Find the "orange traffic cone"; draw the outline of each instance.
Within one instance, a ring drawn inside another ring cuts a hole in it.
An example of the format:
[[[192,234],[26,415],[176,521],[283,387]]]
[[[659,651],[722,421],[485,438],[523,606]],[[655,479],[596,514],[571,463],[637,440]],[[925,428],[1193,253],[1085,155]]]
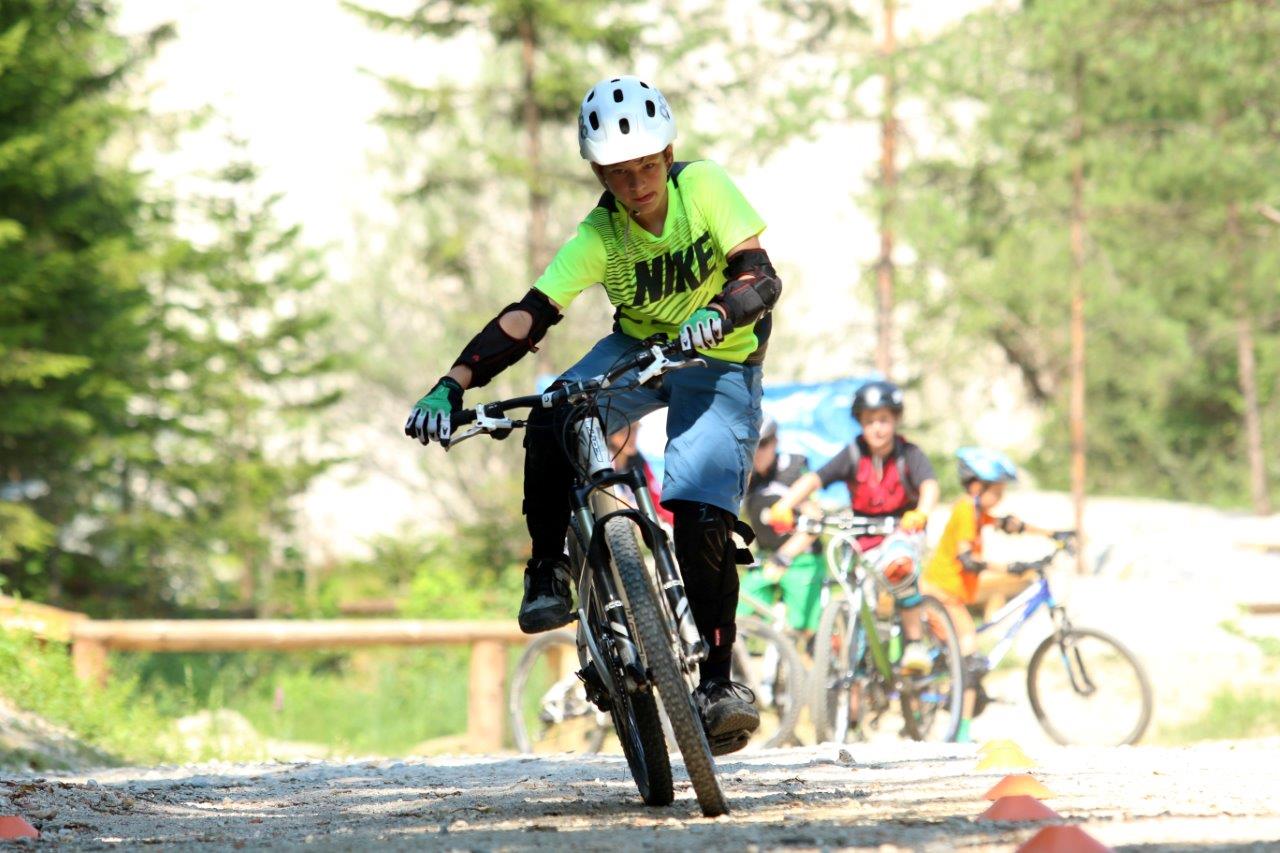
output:
[[[39,837],[39,832],[28,822],[19,816],[0,816],[0,840],[11,840],[21,838],[30,838],[35,839]]]
[[[1013,774],[1006,776],[985,794],[983,798],[994,801],[1002,797],[1024,795],[1033,797],[1041,800],[1053,797],[1055,794],[1032,776],[1025,774]]]
[[[1069,825],[1044,827],[1018,849],[1015,853],[1114,853],[1113,849],[1104,845],[1077,826]]]
[[[1060,815],[1033,797],[1024,795],[999,797],[978,819],[982,821],[1015,822],[1062,820]]]

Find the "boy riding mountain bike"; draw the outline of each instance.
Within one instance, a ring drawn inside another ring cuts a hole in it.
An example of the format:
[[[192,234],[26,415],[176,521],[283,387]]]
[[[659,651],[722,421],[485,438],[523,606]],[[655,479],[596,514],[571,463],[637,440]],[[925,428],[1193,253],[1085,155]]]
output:
[[[668,373],[655,388],[642,387],[610,398],[607,429],[611,433],[661,407],[668,407],[663,504],[674,515],[674,546],[694,620],[711,650],[701,665],[695,698],[715,755],[741,749],[760,723],[751,692],[729,680],[739,585],[733,536],[759,428],[762,370],[772,311],[782,286],[758,238],[766,225],[721,167],[709,161],[675,162],[676,123],[661,92],[635,76],[604,79],[587,92],[579,113],[579,150],[606,191],[522,300],[505,307],[465,348],[450,370],[414,407],[404,429],[422,442],[447,440],[450,414],[461,409],[464,389],[482,386],[534,348],[579,292],[601,283],[615,308],[613,330],[556,381],[560,385],[602,374],[657,333],[679,338],[686,352],[703,358],[707,366]],[[559,440],[564,417],[539,408],[531,414],[525,439],[524,511],[532,543],[518,623],[527,634],[547,631],[571,622],[573,609],[565,547],[572,468]]]
[[[852,511],[859,516],[897,518],[899,529],[909,532],[923,531],[929,514],[937,505],[940,490],[931,463],[920,448],[898,435],[897,428],[903,414],[903,394],[899,387],[888,381],[871,381],[860,387],[853,397],[852,412],[863,433],[816,472],[803,475],[769,511],[769,523],[779,530],[795,529],[794,510],[814,492],[835,482],[844,482],[849,490]],[[909,576],[888,579],[894,585],[896,603],[901,612],[905,643],[899,665],[908,673],[926,673],[933,664],[923,643],[919,606],[922,601],[917,582],[918,565]],[[796,534],[780,549],[785,558],[802,552],[813,539],[807,534]],[[857,543],[865,554],[880,545],[884,536],[860,536]]]
[[[958,475],[965,494],[956,500],[937,547],[925,568],[923,582],[924,589],[943,603],[952,619],[967,666],[971,670],[977,650],[977,629],[967,607],[976,601],[980,577],[983,572],[1016,572],[1018,564],[1004,565],[986,562],[983,558],[982,529],[991,526],[1011,534],[1027,533],[1053,537],[1070,535],[1032,526],[1012,515],[998,517],[990,514],[1003,498],[1006,484],[1017,480],[1016,467],[1004,453],[976,447],[965,447],[956,452]],[[976,687],[966,688],[962,715],[957,734],[957,741],[967,741],[976,700]]]
[[[744,513],[756,536],[756,543],[762,552],[760,564],[742,577],[742,595],[762,603],[773,604],[781,597],[789,626],[804,638],[811,637],[817,629],[821,613],[821,597],[826,569],[820,543],[815,541],[800,553],[793,556],[781,552],[789,537],[775,530],[768,522],[769,509],[810,469],[805,456],[779,452],[777,422],[765,414],[744,504]],[[739,607],[739,616],[750,612],[750,607],[744,601]]]

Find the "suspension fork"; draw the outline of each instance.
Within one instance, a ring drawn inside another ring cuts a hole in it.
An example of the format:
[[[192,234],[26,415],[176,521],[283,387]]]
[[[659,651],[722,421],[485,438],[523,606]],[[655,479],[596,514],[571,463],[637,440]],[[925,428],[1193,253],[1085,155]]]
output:
[[[652,535],[652,553],[654,557],[660,587],[669,609],[675,620],[683,658],[687,666],[691,666],[705,660],[709,652],[709,646],[700,634],[692,615],[682,577],[672,557],[670,545],[666,532],[660,527],[656,510],[643,472],[632,471],[636,482],[633,490],[640,510],[650,522],[649,529]]]
[[[1094,694],[1097,688],[1090,678],[1081,655],[1074,645],[1068,646],[1067,638],[1071,631],[1071,624],[1062,605],[1054,605],[1051,610],[1055,625],[1057,643],[1073,689],[1078,695],[1089,696]]]

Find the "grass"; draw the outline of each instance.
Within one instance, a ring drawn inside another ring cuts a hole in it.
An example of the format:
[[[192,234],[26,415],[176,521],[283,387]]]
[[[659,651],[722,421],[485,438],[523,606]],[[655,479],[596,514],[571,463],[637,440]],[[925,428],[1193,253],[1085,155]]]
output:
[[[1254,644],[1271,663],[1280,663],[1280,638],[1275,637],[1254,635],[1248,633],[1232,620],[1225,620],[1219,625],[1226,633]]]
[[[1240,689],[1222,688],[1213,696],[1208,707],[1198,718],[1161,730],[1158,739],[1165,743],[1184,744],[1207,740],[1244,739],[1280,735],[1280,697],[1273,688],[1259,686]]]
[[[19,707],[34,712],[50,722],[69,729],[79,740],[99,753],[99,760],[120,760],[159,761],[169,757],[154,736],[168,723],[152,701],[137,693],[135,682],[119,678],[104,690],[89,688],[75,679],[65,647],[45,645],[25,634],[0,631],[0,694]],[[0,756],[10,763],[17,759],[29,765],[29,756]]]
[[[267,751],[266,740],[297,741],[320,747],[320,753],[403,755],[426,740],[462,732],[466,726],[468,656],[465,649],[378,649],[349,654],[114,654],[111,659],[112,680],[102,691],[76,681],[65,646],[44,645],[25,635],[0,632],[0,694],[15,704],[69,730],[82,742],[99,753],[93,763],[146,763],[261,758]],[[260,737],[219,741],[211,737],[184,744],[172,735],[176,719],[199,712],[225,710],[243,715]],[[0,747],[0,765],[39,766],[35,757]]]

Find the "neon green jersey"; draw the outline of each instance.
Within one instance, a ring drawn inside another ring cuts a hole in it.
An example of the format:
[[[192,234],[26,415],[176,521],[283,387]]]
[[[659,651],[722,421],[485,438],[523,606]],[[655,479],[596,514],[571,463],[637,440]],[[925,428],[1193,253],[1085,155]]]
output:
[[[725,252],[763,231],[765,224],[721,167],[711,161],[697,161],[675,167],[668,181],[668,210],[662,234],[656,237],[634,221],[607,191],[533,286],[563,307],[593,284],[602,284],[615,308],[615,327],[631,337],[642,338],[661,332],[675,339],[681,325],[699,308],[705,306],[724,287]],[[767,315],[755,324],[736,329],[708,354],[726,361],[741,363],[762,348],[769,320]]]

